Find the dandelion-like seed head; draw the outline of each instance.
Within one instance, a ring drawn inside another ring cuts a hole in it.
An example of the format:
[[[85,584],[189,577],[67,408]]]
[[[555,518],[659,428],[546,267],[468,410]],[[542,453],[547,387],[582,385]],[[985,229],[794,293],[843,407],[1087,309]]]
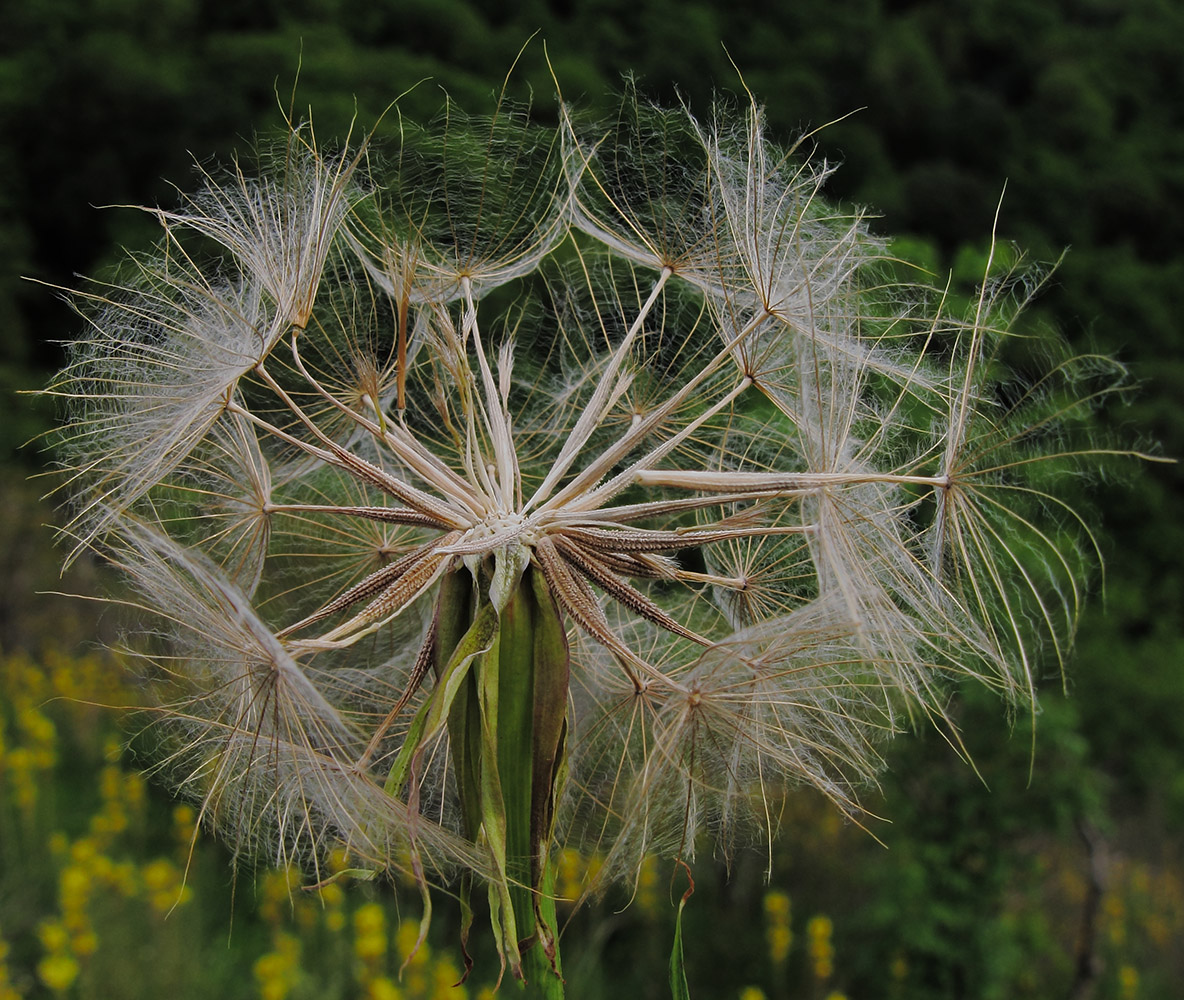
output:
[[[489,883],[500,949],[514,972],[534,944],[557,967],[548,873],[554,843],[596,852],[603,880],[635,878],[647,853],[690,856],[703,835],[730,847],[776,831],[770,804],[790,782],[818,787],[846,811],[880,766],[880,742],[918,716],[941,720],[951,679],[976,676],[1014,700],[1031,696],[1036,680],[1035,634],[1063,642],[1078,608],[1082,527],[1043,470],[1085,454],[1053,436],[1078,405],[1062,387],[1069,363],[1005,403],[989,360],[1006,331],[989,290],[966,318],[946,314],[941,296],[891,282],[885,244],[819,194],[828,169],[770,144],[758,109],[700,124],[688,112],[652,109],[630,94],[616,120],[590,122],[564,108],[555,130],[504,104],[484,120],[447,109],[429,128],[405,124],[385,167],[366,152],[323,155],[301,127],[257,179],[237,167],[159,217],[165,232],[157,255],[137,259],[131,281],[79,297],[90,331],[50,390],[68,401],[58,441],[78,546],[97,547],[127,573],[150,625],[138,650],[160,697],[161,768],[242,851],[315,868],[343,849],[372,869],[400,868],[419,881],[466,871]]]

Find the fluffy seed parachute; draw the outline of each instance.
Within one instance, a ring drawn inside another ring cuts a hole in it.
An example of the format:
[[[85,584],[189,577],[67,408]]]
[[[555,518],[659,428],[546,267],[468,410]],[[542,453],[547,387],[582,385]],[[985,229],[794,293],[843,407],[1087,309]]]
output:
[[[96,548],[125,572],[150,623],[136,649],[159,696],[160,767],[241,852],[314,868],[343,845],[364,866],[487,889],[498,948],[514,975],[558,979],[552,852],[557,842],[599,852],[604,879],[629,878],[652,851],[688,857],[705,834],[722,846],[775,833],[769,804],[787,783],[814,785],[850,812],[856,787],[877,773],[881,740],[917,718],[941,719],[951,679],[974,677],[1020,703],[1034,693],[1034,635],[1060,650],[1074,623],[1087,533],[1059,493],[1090,453],[1070,439],[1118,374],[1097,358],[1062,362],[1022,391],[1003,383],[993,359],[1027,287],[1010,275],[987,284],[966,315],[953,314],[940,294],[897,283],[885,243],[819,195],[829,168],[767,141],[759,108],[721,113],[709,124],[629,98],[611,122],[584,120],[562,107],[557,129],[502,104],[490,118],[468,118],[452,106],[424,129],[405,124],[388,162],[373,166],[367,149],[327,155],[303,125],[258,176],[209,174],[177,210],[155,210],[164,234],[156,253],[134,258],[124,280],[75,295],[90,329],[51,388],[68,410],[57,438],[77,549]]]

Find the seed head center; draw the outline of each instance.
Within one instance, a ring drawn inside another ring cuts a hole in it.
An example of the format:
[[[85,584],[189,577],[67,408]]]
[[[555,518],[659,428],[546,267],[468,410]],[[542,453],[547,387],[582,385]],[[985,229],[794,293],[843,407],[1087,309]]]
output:
[[[529,547],[536,537],[535,525],[530,517],[517,511],[498,510],[489,514],[467,532],[468,537],[474,541],[491,540],[490,549],[506,544],[510,538]]]
[[[494,534],[517,529],[521,530],[525,527],[527,519],[524,515],[516,511],[495,511],[484,519],[478,527],[488,534]]]

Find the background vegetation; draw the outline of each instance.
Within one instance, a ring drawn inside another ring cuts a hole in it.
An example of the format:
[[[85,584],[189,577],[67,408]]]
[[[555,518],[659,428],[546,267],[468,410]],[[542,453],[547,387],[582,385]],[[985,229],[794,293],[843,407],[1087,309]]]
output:
[[[749,88],[766,104],[773,131],[786,137],[835,121],[814,136],[820,155],[843,161],[830,195],[876,208],[902,254],[967,287],[979,264],[1005,183],[999,234],[1046,261],[1070,249],[1032,324],[1122,358],[1144,385],[1130,404],[1105,415],[1132,442],[1158,441],[1167,455],[1184,456],[1184,6],[1168,0],[790,0],[771,14],[753,0],[527,0],[512,15],[492,0],[270,0],[243,6],[208,0],[32,0],[0,11],[0,442],[5,456],[0,557],[8,570],[0,610],[4,674],[0,769],[0,996],[113,995],[105,982],[143,981],[143,996],[377,996],[397,982],[397,898],[350,889],[336,918],[331,903],[266,908],[271,889],[240,884],[232,906],[224,859],[201,844],[185,897],[180,888],[182,816],[133,781],[134,759],[110,760],[111,718],[53,698],[72,693],[101,702],[112,670],[79,650],[114,626],[82,605],[32,596],[34,589],[92,590],[101,567],[82,567],[66,587],[56,580],[35,492],[20,483],[43,460],[35,448],[17,449],[53,417],[40,403],[8,391],[41,386],[78,321],[45,286],[101,273],[155,236],[151,219],[94,204],[168,204],[198,158],[248,154],[254,133],[279,129],[300,66],[295,106],[311,107],[321,139],[344,136],[354,115],[367,130],[400,93],[402,113],[422,119],[439,107],[441,87],[466,108],[481,109],[532,32],[515,84],[543,119],[555,114],[543,43],[567,99],[608,103],[624,72],[636,73],[642,92],[707,111],[715,95]],[[958,707],[981,780],[933,733],[895,745],[890,776],[868,806],[892,821],[867,832],[839,825],[822,805],[800,796],[788,800],[770,887],[761,882],[768,858],[748,857],[730,875],[701,864],[687,925],[690,980],[700,996],[828,997],[1174,997],[1184,981],[1184,962],[1171,948],[1184,934],[1181,839],[1184,828],[1184,534],[1179,466],[1128,468],[1093,489],[1108,566],[1105,595],[1084,619],[1066,698],[1050,677],[1033,757],[1026,722],[1010,730],[980,694]],[[622,989],[661,996],[672,914],[668,869],[630,910],[585,912],[570,932],[572,997]]]

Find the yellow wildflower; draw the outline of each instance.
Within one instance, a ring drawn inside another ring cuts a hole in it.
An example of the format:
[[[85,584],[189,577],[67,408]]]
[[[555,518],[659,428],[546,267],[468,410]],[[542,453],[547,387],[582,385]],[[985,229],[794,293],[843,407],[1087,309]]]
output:
[[[766,940],[770,959],[775,966],[784,963],[787,958],[792,945],[793,936],[791,926],[791,903],[788,894],[778,890],[771,890],[765,894],[763,902],[766,921]]]
[[[88,928],[73,935],[70,942],[71,950],[75,955],[84,958],[94,954],[98,948],[98,938],[93,928]]]
[[[425,941],[416,948],[420,932],[420,928],[417,922],[409,920],[405,920],[399,923],[396,933],[396,942],[399,953],[405,963],[409,966],[417,966],[425,964],[430,958],[430,949]]]
[[[815,977],[821,979],[829,978],[833,973],[833,961],[834,953],[831,938],[833,931],[833,923],[829,917],[819,915],[811,918],[807,925],[807,932],[809,940],[809,949]]]
[[[1118,974],[1121,1000],[1135,1000],[1138,994],[1139,980],[1138,970],[1133,965],[1125,964],[1120,967]]]
[[[64,952],[52,952],[39,962],[37,968],[38,976],[47,987],[56,993],[64,993],[77,979],[81,970],[78,962],[70,955]]]
[[[375,963],[387,954],[387,944],[385,912],[379,903],[368,903],[359,908],[354,915],[354,929],[355,933],[354,952],[357,958],[366,963]]]
[[[258,985],[261,1000],[285,1000],[295,986],[298,978],[300,957],[300,943],[296,938],[281,932],[276,935],[273,950],[263,955],[254,963],[253,972]]]
[[[379,976],[374,978],[368,983],[366,996],[368,1000],[403,1000],[405,994],[391,979],[385,976]]]
[[[68,946],[69,936],[67,930],[61,922],[53,920],[48,920],[41,923],[38,928],[38,936],[44,949],[48,952],[57,952],[62,951]]]

